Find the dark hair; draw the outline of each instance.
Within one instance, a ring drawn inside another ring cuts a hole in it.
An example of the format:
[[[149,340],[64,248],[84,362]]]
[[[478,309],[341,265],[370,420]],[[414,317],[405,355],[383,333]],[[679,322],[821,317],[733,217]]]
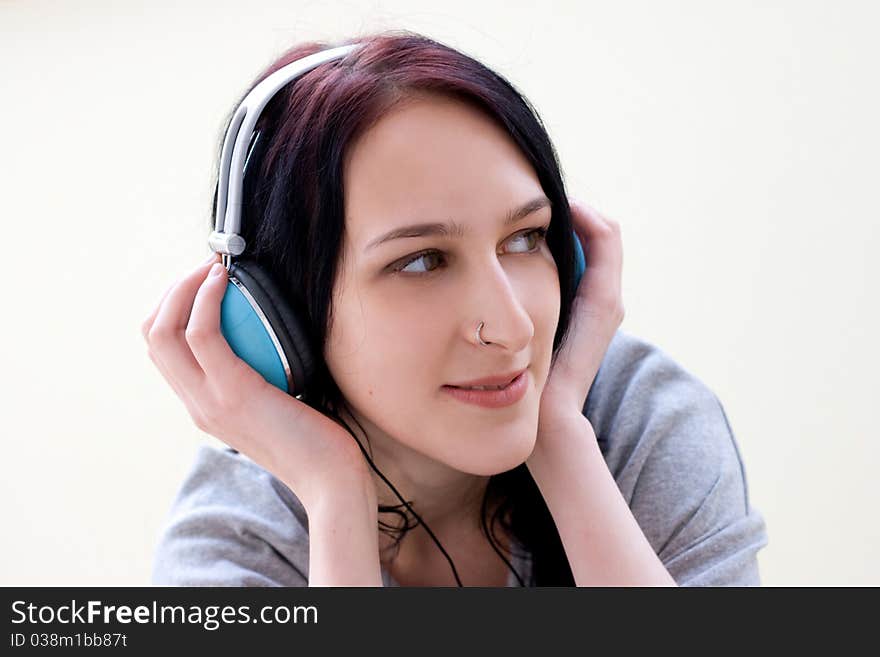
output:
[[[266,105],[256,126],[267,146],[260,160],[248,163],[243,202],[242,234],[247,246],[241,257],[256,260],[290,296],[290,302],[304,320],[313,345],[324,346],[330,317],[332,290],[340,258],[344,228],[343,166],[346,149],[395,105],[420,91],[451,95],[488,114],[511,136],[531,164],[552,206],[552,218],[546,239],[558,269],[561,295],[560,316],[553,343],[553,363],[567,333],[575,287],[574,281],[575,255],[570,211],[556,152],[535,109],[508,81],[473,58],[425,36],[405,30],[393,30],[345,41],[363,45],[341,59],[320,65],[288,85]],[[554,521],[525,463],[512,469],[490,477],[481,511],[481,526],[494,550],[513,568],[499,550],[495,530],[499,523],[532,557],[532,586],[574,586],[572,573]],[[314,385],[302,401],[341,423],[354,436],[337,412],[346,402],[323,360],[321,348],[316,348],[317,368]],[[343,43],[307,42],[288,50],[257,77],[251,87],[289,62]],[[396,537],[395,545],[422,520],[406,505],[419,521],[412,524],[399,506],[379,506],[379,513],[395,513],[403,519],[402,527],[379,522],[381,530]],[[489,508],[495,509],[487,527]]]

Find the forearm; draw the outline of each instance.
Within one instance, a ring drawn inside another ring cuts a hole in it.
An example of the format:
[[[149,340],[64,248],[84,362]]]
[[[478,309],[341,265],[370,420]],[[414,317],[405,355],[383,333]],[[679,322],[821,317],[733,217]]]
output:
[[[324,499],[313,509],[309,509],[309,586],[382,586],[378,546],[377,506],[370,495],[353,492],[344,492]]]
[[[564,422],[556,424],[558,435],[539,437],[535,451],[528,461],[528,467],[547,504],[560,535],[577,586],[676,586],[675,582],[655,553],[628,506],[602,456],[591,424],[585,416],[576,413]]]

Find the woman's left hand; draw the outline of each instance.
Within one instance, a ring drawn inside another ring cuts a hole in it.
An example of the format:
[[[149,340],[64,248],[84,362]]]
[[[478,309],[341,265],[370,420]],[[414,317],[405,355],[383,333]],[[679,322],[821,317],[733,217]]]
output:
[[[585,256],[586,266],[573,303],[569,335],[561,349],[549,375],[543,391],[539,409],[538,447],[542,446],[542,436],[546,437],[545,443],[571,425],[567,419],[581,414],[588,394],[608,347],[624,316],[621,290],[622,268],[622,243],[619,223],[605,217],[584,202],[569,199],[573,225],[580,238]]]

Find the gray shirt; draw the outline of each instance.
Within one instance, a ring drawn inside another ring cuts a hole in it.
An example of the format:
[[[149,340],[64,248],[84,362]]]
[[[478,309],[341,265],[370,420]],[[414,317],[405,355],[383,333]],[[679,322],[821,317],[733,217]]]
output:
[[[595,431],[604,459],[641,529],[666,568],[680,586],[760,586],[757,552],[769,543],[764,518],[750,503],[745,470],[733,432],[719,399],[708,387],[651,343],[619,330],[609,346],[583,408]],[[309,540],[307,514],[293,492],[276,477],[232,449],[200,445],[169,512],[154,553],[152,580],[153,585],[198,586],[308,586]],[[510,561],[528,584],[531,571],[528,556]],[[385,586],[399,585],[383,567],[382,575]],[[519,585],[511,572],[507,586]]]

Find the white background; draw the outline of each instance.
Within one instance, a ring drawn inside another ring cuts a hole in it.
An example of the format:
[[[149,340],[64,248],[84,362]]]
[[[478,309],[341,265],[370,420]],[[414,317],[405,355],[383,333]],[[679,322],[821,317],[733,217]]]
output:
[[[414,29],[473,55],[512,80],[537,107],[558,150],[569,190],[623,224],[625,329],[659,346],[714,390],[726,408],[746,465],[751,502],[767,519],[770,544],[758,554],[764,585],[880,585],[877,404],[880,135],[878,4],[870,2],[379,2],[222,2],[0,1],[0,185],[6,298],[0,330],[3,372],[0,585],[145,585],[161,522],[199,443],[216,441],[199,431],[147,356],[139,324],[169,284],[205,258],[213,167],[224,118],[255,75],[286,48],[301,40],[341,38],[387,28]]]

